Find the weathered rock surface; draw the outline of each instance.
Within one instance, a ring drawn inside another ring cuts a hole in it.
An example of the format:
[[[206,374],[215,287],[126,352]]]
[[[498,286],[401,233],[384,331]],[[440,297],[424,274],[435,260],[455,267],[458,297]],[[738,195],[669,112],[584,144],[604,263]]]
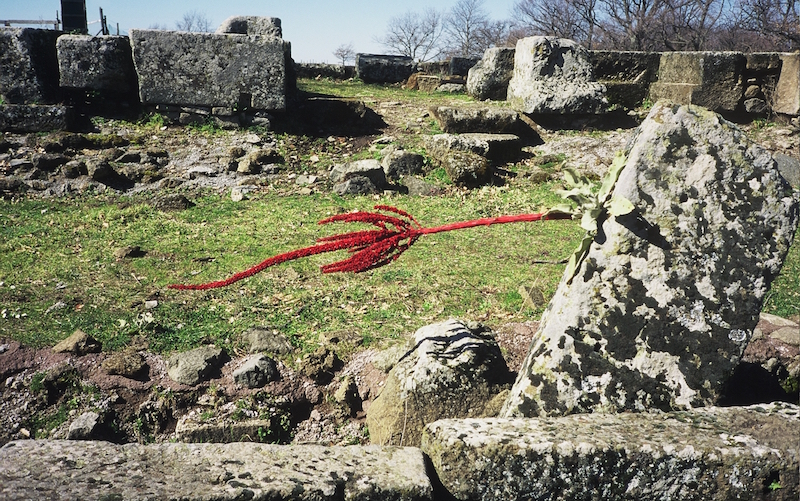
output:
[[[367,418],[372,444],[419,445],[424,425],[439,419],[462,417],[478,417],[496,415],[501,396],[508,387],[511,377],[498,346],[491,334],[479,328],[470,329],[459,321],[451,320],[420,328],[414,335],[414,346],[391,370],[381,393],[368,409]]]
[[[386,174],[380,161],[373,159],[364,159],[342,164],[335,165],[330,174],[330,178],[333,183],[342,183],[350,179],[357,177],[363,177],[369,179],[376,188],[381,189],[387,186]]]
[[[636,209],[626,216],[606,217],[571,283],[566,275],[542,318],[541,326],[502,413],[503,417],[568,414],[577,412],[691,408],[715,403],[750,339],[771,281],[777,276],[797,228],[799,200],[777,170],[770,154],[750,141],[737,128],[710,111],[696,107],[658,103],[635,135],[614,193],[631,201]]]
[[[4,131],[23,132],[62,131],[69,129],[71,122],[71,108],[60,105],[42,105],[6,104],[0,107],[0,130]]]
[[[381,160],[381,164],[384,170],[386,179],[391,179],[395,180],[404,176],[416,174],[422,172],[424,164],[424,158],[421,154],[405,150],[401,148],[394,148],[385,154]]]
[[[255,355],[248,358],[241,366],[233,372],[233,377],[236,382],[248,388],[258,388],[262,387],[269,382],[274,381],[280,378],[280,374],[275,361],[265,355]]]
[[[469,69],[466,87],[468,94],[477,99],[482,100],[491,99],[501,101],[506,99],[509,82],[513,74],[515,54],[515,49],[506,47],[496,47],[485,50],[482,59]]]
[[[58,63],[56,55],[56,39],[61,35],[61,31],[27,28],[1,28],[0,33],[0,96],[3,102],[10,104],[51,104],[57,102],[60,98]]]
[[[586,49],[571,40],[561,39],[554,37],[536,36],[521,39],[517,42],[513,75],[509,82],[507,98],[513,108],[521,112],[531,114],[588,114],[604,112],[606,106],[605,87],[594,80],[593,71]]]
[[[773,107],[773,111],[791,115],[800,115],[800,54],[796,53],[782,54],[780,56],[782,62],[780,75],[775,92],[775,101]]]
[[[514,133],[520,126],[519,114],[515,111],[505,108],[494,107],[478,108],[459,108],[448,106],[439,106],[430,110],[445,133]]]
[[[270,36],[176,32],[157,30],[130,30],[134,61],[139,80],[139,93],[142,104],[173,104],[177,105],[281,111],[286,109],[287,83],[287,57],[291,45],[279,38]]]
[[[189,351],[175,354],[170,357],[167,361],[167,371],[170,378],[177,382],[188,385],[196,385],[211,375],[222,365],[224,352],[221,348],[210,345],[199,347]]]
[[[380,55],[359,53],[356,56],[355,64],[356,68],[356,77],[367,83],[397,83],[405,81],[414,73],[415,67],[412,57],[389,55]]]
[[[110,92],[118,94],[127,94],[136,91],[136,75],[133,64],[130,41],[127,36],[110,36],[96,37],[85,35],[63,35],[58,38],[56,45],[58,57],[60,84],[63,87]]]
[[[101,342],[99,342],[91,336],[79,329],[71,335],[58,343],[53,348],[54,353],[73,353],[79,356],[89,353],[96,353],[102,350]]]
[[[474,153],[492,161],[501,162],[510,161],[518,158],[521,152],[520,138],[512,134],[496,134],[476,132],[475,133],[453,134],[439,134],[431,136],[425,138],[425,146],[430,155],[440,161],[453,151],[464,151]]]
[[[4,499],[114,499],[125,500],[158,499],[182,499],[187,501],[260,499],[281,500],[432,500],[432,486],[427,476],[423,454],[416,448],[381,448],[373,446],[329,447],[309,445],[285,446],[245,443],[219,444],[185,444],[171,443],[144,445],[135,444],[117,445],[105,442],[41,441],[13,441],[0,449],[0,496]]]
[[[662,500],[797,499],[800,494],[800,443],[797,439],[797,430],[800,425],[800,407],[790,404],[769,404],[742,408],[709,408],[667,413],[637,413],[576,415],[556,418],[442,420],[428,426],[423,437],[423,450],[430,458],[443,484],[457,500],[505,501],[511,499],[565,501],[601,499],[606,501],[640,499]]]
[[[252,16],[231,16],[223,21],[221,25],[216,30],[216,34],[232,34],[261,35],[282,38],[282,26],[281,19],[274,17]]]

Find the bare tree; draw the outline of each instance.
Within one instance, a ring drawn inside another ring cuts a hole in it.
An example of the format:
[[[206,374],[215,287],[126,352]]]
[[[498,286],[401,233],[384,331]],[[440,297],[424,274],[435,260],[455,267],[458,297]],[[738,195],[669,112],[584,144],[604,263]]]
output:
[[[148,26],[148,29],[153,30],[157,30],[166,31],[169,29],[166,24],[163,24],[155,23]]]
[[[485,29],[490,22],[489,18],[483,7],[483,0],[459,0],[451,10],[445,20],[444,25],[444,30],[446,37],[446,47],[445,52],[450,56],[472,57],[481,56],[487,47],[483,46],[480,35],[481,31]]]
[[[392,18],[389,22],[387,34],[376,40],[395,53],[410,57],[416,60],[425,61],[438,55],[438,46],[442,32],[442,25],[441,14],[431,8],[421,14],[409,11],[400,16]]]
[[[343,66],[346,65],[347,61],[354,59],[355,53],[352,43],[340,45],[337,49],[333,51],[333,55],[339,59],[340,59]]]
[[[767,45],[772,47],[768,50],[789,51],[800,49],[800,0],[739,0],[734,7],[735,18],[737,19],[736,26],[741,29],[758,33],[768,41]]]
[[[602,38],[602,45],[606,48],[621,50],[655,51],[663,49],[663,32],[661,21],[677,3],[691,0],[675,0],[675,4],[667,0],[599,0],[599,7],[603,16],[600,26]]]
[[[477,45],[482,54],[487,49],[491,47],[513,47],[517,40],[513,35],[513,27],[511,21],[506,20],[504,21],[495,21],[487,22],[484,26],[479,29],[477,34],[478,40]]]
[[[211,23],[205,13],[196,10],[192,10],[184,14],[181,20],[176,22],[176,27],[178,31],[201,32],[211,32]]]
[[[514,15],[518,28],[530,34],[548,35],[571,39],[583,44],[589,49],[593,49],[598,23],[598,17],[597,0],[519,0],[514,7]]]
[[[670,0],[670,4],[660,22],[664,47],[668,50],[708,50],[711,46],[714,33],[719,28],[719,23],[725,8],[724,0],[694,0],[688,1]]]

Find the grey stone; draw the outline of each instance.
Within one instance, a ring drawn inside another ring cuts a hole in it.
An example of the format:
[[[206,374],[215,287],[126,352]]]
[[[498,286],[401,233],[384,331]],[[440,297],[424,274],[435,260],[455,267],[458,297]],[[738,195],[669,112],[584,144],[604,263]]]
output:
[[[513,132],[520,126],[519,115],[516,111],[506,108],[492,107],[476,108],[468,107],[460,108],[449,106],[440,106],[430,109],[433,115],[445,133],[508,133]]]
[[[490,333],[478,327],[469,328],[457,319],[421,327],[413,336],[414,345],[390,371],[382,391],[367,410],[367,420],[372,444],[419,445],[423,428],[428,423],[445,418],[493,416],[499,410],[498,406],[512,378],[496,342]]]
[[[395,148],[384,156],[381,162],[385,175],[387,179],[397,179],[404,176],[421,173],[424,165],[424,158],[421,154],[408,151],[403,149]]]
[[[769,111],[769,107],[767,103],[763,99],[757,98],[753,98],[751,99],[746,99],[743,104],[744,104],[744,108],[747,113],[756,114],[764,114]]]
[[[604,112],[606,107],[605,87],[594,80],[593,71],[586,49],[572,41],[553,37],[536,36],[521,39],[517,42],[513,75],[509,83],[507,98],[513,108],[521,112],[531,114],[588,114]]]
[[[356,195],[377,194],[381,192],[370,180],[371,179],[361,176],[355,176],[339,183],[336,183],[333,187],[334,192],[340,195]]]
[[[782,62],[780,76],[776,87],[773,108],[774,112],[795,116],[800,115],[800,53],[791,53],[779,54]]]
[[[189,385],[196,385],[212,376],[215,371],[221,366],[224,353],[222,349],[211,345],[199,347],[189,351],[175,354],[169,357],[166,363],[167,367],[167,372],[170,378],[179,383]]]
[[[61,35],[61,31],[27,28],[0,28],[0,97],[6,104],[50,104],[58,102],[61,97],[58,78],[59,73],[56,52],[56,39]]]
[[[449,67],[449,74],[465,77],[468,75],[469,70],[477,64],[482,59],[477,57],[462,57],[454,56],[450,58]]]
[[[655,52],[596,50],[589,53],[595,79],[606,87],[606,97],[610,106],[616,105],[628,109],[633,109],[641,106],[648,93],[651,83],[656,80],[660,58],[660,54]]]
[[[107,36],[97,37],[81,35],[61,35],[56,42],[59,67],[60,83],[62,87],[100,91],[121,94],[135,93],[137,77],[134,69],[130,41],[126,36]]]
[[[233,372],[233,377],[235,382],[248,388],[258,388],[262,387],[268,383],[280,379],[280,374],[276,362],[265,355],[257,355],[249,357],[242,366]]]
[[[107,442],[43,441],[26,440],[11,442],[0,448],[0,483],[4,497],[11,499],[27,499],[34,497],[44,499],[180,499],[188,501],[214,500],[227,501],[257,499],[308,501],[365,500],[375,499],[420,501],[433,499],[432,486],[427,476],[424,455],[416,448],[382,448],[371,446],[330,447],[315,445],[286,446],[249,443],[211,444],[166,443],[145,445],[137,444],[118,445]]]
[[[484,53],[482,59],[469,69],[466,87],[468,94],[476,99],[483,100],[489,99],[502,101],[506,99],[509,82],[513,74],[514,69],[515,49],[506,47],[488,48]]]
[[[294,350],[288,338],[280,332],[266,327],[255,327],[247,330],[244,334],[244,339],[249,345],[249,353],[263,352],[281,355],[292,353]]]
[[[0,131],[15,132],[39,132],[67,130],[71,124],[71,108],[60,105],[25,105],[5,104],[0,107]]]
[[[107,373],[113,375],[120,375],[128,378],[135,379],[140,377],[147,372],[148,366],[144,358],[140,353],[132,351],[114,352],[102,362],[102,367]]]
[[[471,151],[450,150],[437,158],[438,163],[442,166],[453,183],[458,186],[462,186],[472,188],[484,185],[491,180],[493,173],[493,169],[491,163],[484,157]]]
[[[90,335],[79,329],[73,332],[73,334],[56,344],[53,348],[53,353],[72,353],[80,356],[90,353],[99,353],[102,349],[102,345]]]
[[[442,420],[429,425],[423,437],[422,449],[429,457],[443,485],[455,499],[564,501],[601,499],[607,501],[640,499],[661,500],[797,499],[800,494],[800,451],[796,432],[800,424],[800,407],[790,404],[777,403],[741,408],[709,408],[667,413],[586,414],[554,418]]]
[[[139,79],[139,93],[142,104],[174,104],[184,106],[225,107],[272,111],[284,111],[286,106],[287,82],[286,60],[290,53],[290,43],[271,36],[176,32],[157,30],[134,30],[130,31],[134,63]]]
[[[735,111],[744,92],[742,77],[746,64],[746,58],[742,53],[728,52],[663,52],[661,56],[658,72],[658,81],[651,84],[649,92],[650,100],[657,101],[663,99],[670,100],[679,104],[693,104],[705,107],[715,111]]]
[[[330,178],[333,183],[342,183],[355,177],[363,177],[369,179],[374,186],[380,190],[388,186],[386,179],[386,174],[383,167],[379,161],[375,159],[366,159],[342,164],[336,164],[330,173]]]
[[[474,153],[492,161],[503,162],[517,159],[521,153],[521,145],[519,136],[511,134],[470,133],[462,134],[439,134],[425,138],[425,146],[429,154],[437,160],[443,159],[451,151],[462,151]]]
[[[443,83],[436,88],[436,92],[447,93],[461,93],[465,92],[466,88],[464,84],[456,83]]]
[[[626,162],[613,193],[630,201],[635,207],[631,214],[605,219],[573,278],[565,276],[542,317],[538,333],[502,412],[505,417],[565,414],[596,411],[641,411],[649,409],[685,409],[715,403],[749,341],[771,281],[777,276],[798,225],[798,197],[780,175],[769,152],[749,141],[744,133],[714,113],[700,107],[658,103],[630,141]]]
[[[79,416],[70,424],[68,432],[68,439],[73,440],[86,440],[90,439],[96,428],[100,419],[99,413],[89,411],[91,412],[85,412]]]
[[[407,176],[402,181],[402,185],[408,189],[408,195],[413,196],[434,196],[442,194],[443,192],[442,188],[426,182],[419,178],[414,176]]]
[[[356,55],[355,65],[356,67],[356,77],[367,83],[397,83],[405,81],[414,73],[415,67],[413,59],[406,56],[384,55],[366,54],[360,53]]]
[[[186,172],[190,179],[195,179],[203,177],[213,177],[217,175],[217,172],[215,168],[207,166],[193,166]]]
[[[222,22],[222,23],[216,30],[216,34],[232,34],[261,35],[282,38],[282,32],[281,19],[274,17],[250,16],[231,16]]]

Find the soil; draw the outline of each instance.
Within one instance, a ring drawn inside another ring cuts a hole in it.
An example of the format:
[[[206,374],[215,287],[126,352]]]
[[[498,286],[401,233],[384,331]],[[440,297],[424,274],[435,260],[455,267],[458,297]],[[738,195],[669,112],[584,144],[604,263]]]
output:
[[[341,364],[332,383],[296,373],[279,362],[280,380],[259,389],[246,389],[234,383],[232,373],[244,362],[245,354],[229,360],[213,378],[195,387],[176,383],[167,374],[165,359],[148,352],[145,345],[128,347],[145,361],[146,369],[130,377],[110,374],[103,364],[113,353],[54,353],[51,348],[35,349],[0,338],[0,445],[14,439],[70,437],[70,424],[84,412],[97,412],[100,422],[91,436],[118,442],[181,440],[181,422],[231,428],[232,421],[255,420],[266,428],[266,434],[248,438],[268,441],[348,444],[369,442],[364,420],[369,404],[379,392],[389,366],[384,355],[367,349]],[[425,102],[370,99],[366,108],[348,107],[343,115],[317,104],[301,107],[296,115],[274,120],[277,132],[237,130],[207,134],[198,129],[175,126],[132,127],[126,122],[114,120],[95,122],[93,142],[70,146],[71,134],[6,134],[0,141],[0,193],[7,197],[29,196],[38,197],[63,196],[83,191],[150,193],[155,197],[180,185],[182,192],[211,189],[225,192],[236,186],[286,193],[331,189],[326,174],[330,167],[381,143],[417,146],[421,134],[428,133],[432,118]],[[534,127],[538,139],[525,148],[524,165],[537,166],[547,157],[600,175],[618,150],[623,149],[641,115],[625,115],[624,127],[593,128],[590,123],[586,130]],[[775,153],[798,156],[800,138],[797,125],[786,122],[764,128],[763,123],[743,125],[754,139]],[[532,321],[522,324],[492,325],[512,371],[518,371],[538,324]],[[256,148],[281,152],[282,162],[263,166],[258,174],[236,173],[236,164],[241,152]],[[94,159],[113,160],[119,177],[113,179],[73,172],[63,166],[72,159],[88,164]],[[359,399],[336,398],[340,383],[353,380],[358,389]],[[462,189],[440,185],[439,196],[448,196]],[[320,178],[309,183],[298,183],[298,176],[309,174]],[[509,173],[497,182],[512,183],[523,181]],[[52,168],[44,155],[61,155]],[[457,101],[456,106],[482,106]],[[409,334],[420,326],[409,326]]]

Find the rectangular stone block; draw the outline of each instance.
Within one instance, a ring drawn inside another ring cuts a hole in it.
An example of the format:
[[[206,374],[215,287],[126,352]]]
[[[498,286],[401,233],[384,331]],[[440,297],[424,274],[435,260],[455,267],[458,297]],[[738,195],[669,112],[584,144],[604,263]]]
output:
[[[744,91],[743,76],[747,62],[745,55],[737,52],[666,52],[661,54],[658,72],[658,81],[650,87],[651,100],[674,99],[676,94],[672,93],[669,84],[685,84],[696,85],[690,96],[682,95],[683,99],[677,104],[693,104],[705,107],[715,111],[734,111],[738,106]]]
[[[279,38],[260,35],[194,33],[152,30],[130,30],[135,68],[138,73],[140,98],[143,104],[174,104],[184,106],[227,107],[245,107],[256,110],[283,111],[286,107],[287,81],[287,62],[290,58],[290,44]]]
[[[101,91],[119,94],[126,94],[136,91],[137,87],[130,42],[126,36],[112,36],[94,37],[86,35],[61,35],[56,42],[61,87]]]
[[[72,121],[72,113],[69,107],[58,105],[22,105],[8,104],[0,107],[0,132],[20,132],[24,133],[31,132],[60,131],[69,129]]]
[[[800,53],[784,53],[779,55],[782,61],[780,77],[777,84],[773,109],[774,112],[792,115],[800,115]]]
[[[56,55],[56,39],[62,32],[53,30],[26,28],[0,28],[0,96],[6,104],[51,104],[59,101],[60,97],[58,65]]]
[[[380,55],[360,53],[356,55],[355,67],[356,65],[356,77],[367,83],[396,83],[405,81],[411,76],[415,69],[414,61],[410,57],[393,55]]]
[[[429,425],[423,434],[422,449],[429,456],[442,484],[456,499],[489,501],[524,500],[534,501],[617,500],[796,500],[800,494],[800,444],[796,435],[800,421],[800,406],[782,403],[735,408],[707,408],[684,412],[633,414],[581,414],[557,418],[440,420]]]
[[[201,444],[166,443],[146,445],[136,444],[118,445],[106,442],[82,441],[26,441],[11,442],[0,448],[0,499],[62,499],[67,500],[112,499],[117,500],[180,499],[186,501],[215,500],[307,500],[322,501],[355,500],[420,501],[432,499],[432,487],[427,475],[424,458],[419,449],[375,446],[329,447],[314,445],[286,446],[253,443]]]

